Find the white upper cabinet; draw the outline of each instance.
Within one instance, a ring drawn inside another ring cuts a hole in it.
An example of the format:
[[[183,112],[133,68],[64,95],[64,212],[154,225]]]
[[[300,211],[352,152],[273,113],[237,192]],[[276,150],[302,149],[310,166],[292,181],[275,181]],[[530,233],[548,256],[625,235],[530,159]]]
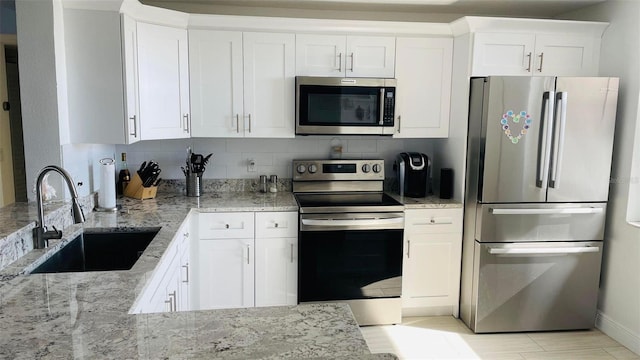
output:
[[[137,94],[137,48],[136,21],[129,16],[103,11],[76,9],[65,9],[65,43],[66,47],[69,132],[70,143],[116,144],[134,143],[140,139]]]
[[[189,37],[191,98],[193,137],[248,137],[281,138],[294,137],[294,118],[295,38],[294,34],[268,33],[259,33],[207,30],[190,30]]]
[[[296,75],[307,76],[360,77],[393,78],[395,73],[395,51],[396,41],[395,37],[373,36],[352,36],[305,34],[296,34]]]
[[[244,137],[244,132],[242,48],[242,33],[231,31],[189,30],[189,58],[192,125],[192,137]]]
[[[245,137],[294,137],[295,57],[295,35],[291,34],[267,33],[250,33],[244,32],[243,37],[244,103],[244,115],[246,119]]]
[[[504,75],[525,76],[582,76],[597,75],[598,69],[599,38],[568,34],[499,33],[474,33],[472,69],[472,76]]]
[[[188,51],[187,31],[183,29],[140,22],[137,25],[140,123],[142,140],[181,138],[190,137],[189,100]]]
[[[400,138],[448,137],[451,91],[453,40],[449,38],[397,38],[396,45],[396,67],[397,89],[396,114],[396,130],[393,137]]]

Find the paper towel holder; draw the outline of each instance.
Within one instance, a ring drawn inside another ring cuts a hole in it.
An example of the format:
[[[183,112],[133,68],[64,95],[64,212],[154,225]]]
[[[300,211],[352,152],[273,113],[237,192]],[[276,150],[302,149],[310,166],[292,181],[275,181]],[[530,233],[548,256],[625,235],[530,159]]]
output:
[[[97,201],[97,205],[96,206],[93,210],[97,212],[115,212],[121,209],[123,207],[119,204],[116,204],[116,206],[106,208],[99,205],[100,201]],[[115,164],[115,160],[111,158],[104,158],[98,161],[102,165],[113,165]],[[115,193],[115,188],[114,190],[114,195]],[[115,187],[115,182],[114,185]]]

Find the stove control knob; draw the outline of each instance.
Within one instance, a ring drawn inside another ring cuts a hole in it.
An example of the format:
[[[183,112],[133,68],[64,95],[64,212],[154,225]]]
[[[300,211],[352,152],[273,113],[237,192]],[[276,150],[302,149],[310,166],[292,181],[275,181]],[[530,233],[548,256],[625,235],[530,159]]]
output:
[[[308,172],[312,174],[316,173],[317,171],[317,166],[314,164],[312,164],[308,166]]]
[[[297,166],[297,169],[296,169],[299,174],[303,174],[306,170],[306,166],[301,164]]]
[[[373,172],[376,173],[380,173],[382,170],[382,168],[380,164],[374,164],[372,168]]]
[[[365,173],[369,173],[371,169],[371,166],[368,164],[364,164],[362,167],[362,171]]]

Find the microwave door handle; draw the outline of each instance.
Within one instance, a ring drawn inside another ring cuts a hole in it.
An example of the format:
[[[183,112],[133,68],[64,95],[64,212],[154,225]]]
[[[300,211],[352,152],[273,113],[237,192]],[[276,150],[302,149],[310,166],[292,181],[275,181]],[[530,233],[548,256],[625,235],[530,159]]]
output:
[[[382,126],[384,125],[384,110],[385,88],[381,88],[380,91],[380,95],[379,114],[379,125]]]

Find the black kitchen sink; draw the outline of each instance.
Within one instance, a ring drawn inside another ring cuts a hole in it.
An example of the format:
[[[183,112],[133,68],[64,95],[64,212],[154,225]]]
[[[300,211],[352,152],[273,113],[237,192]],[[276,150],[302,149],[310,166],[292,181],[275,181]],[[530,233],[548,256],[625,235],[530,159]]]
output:
[[[102,271],[125,270],[130,270],[161,228],[122,228],[106,230],[102,229],[87,229],[58,251],[50,258],[29,273],[43,273]]]

